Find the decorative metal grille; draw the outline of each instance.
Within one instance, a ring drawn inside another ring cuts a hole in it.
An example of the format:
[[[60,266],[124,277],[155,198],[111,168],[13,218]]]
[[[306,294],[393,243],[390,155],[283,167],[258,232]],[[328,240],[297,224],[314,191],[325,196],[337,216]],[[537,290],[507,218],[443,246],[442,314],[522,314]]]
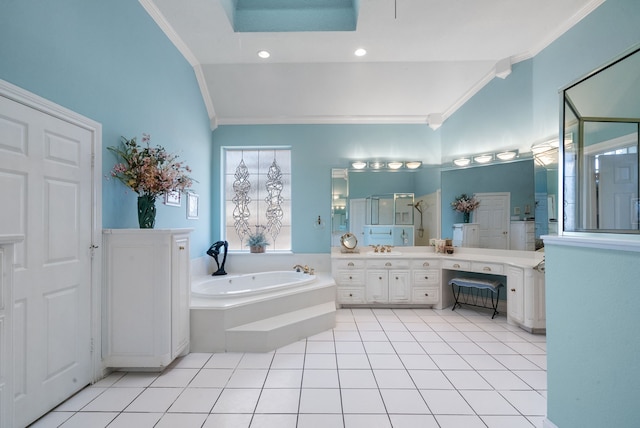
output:
[[[267,204],[266,216],[267,220],[267,231],[273,237],[274,242],[280,232],[282,225],[283,212],[282,207],[283,199],[282,194],[283,186],[281,170],[276,161],[274,153],[274,159],[268,170],[266,186],[267,192],[267,196],[265,200]]]
[[[250,212],[249,205],[251,201],[249,194],[251,187],[251,183],[249,179],[249,171],[244,162],[244,159],[242,159],[237,167],[234,175],[235,181],[233,182],[234,196],[232,200],[234,204],[233,216],[235,229],[238,235],[242,238],[249,233],[249,224]]]

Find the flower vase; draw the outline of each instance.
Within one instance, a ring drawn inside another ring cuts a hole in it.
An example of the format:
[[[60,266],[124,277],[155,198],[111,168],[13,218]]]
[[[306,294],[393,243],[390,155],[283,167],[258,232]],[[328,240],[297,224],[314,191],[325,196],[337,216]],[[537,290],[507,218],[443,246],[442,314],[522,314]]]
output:
[[[138,197],[138,213],[139,227],[142,229],[152,229],[154,228],[156,212],[155,201],[155,197],[148,195],[143,195]]]
[[[469,223],[470,221],[470,212],[463,212],[463,222],[465,223]]]

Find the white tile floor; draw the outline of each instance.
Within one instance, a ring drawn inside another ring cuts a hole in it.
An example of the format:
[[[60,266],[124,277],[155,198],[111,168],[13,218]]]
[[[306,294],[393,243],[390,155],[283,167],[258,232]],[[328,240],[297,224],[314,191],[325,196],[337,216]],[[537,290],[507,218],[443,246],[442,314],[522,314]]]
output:
[[[263,428],[353,428],[357,427],[432,428],[498,428],[541,427],[546,410],[546,336],[531,334],[507,324],[503,314],[492,320],[486,311],[463,310],[402,309],[343,309],[338,311],[336,328],[268,353],[250,353],[190,354],[178,360],[162,374],[117,372],[78,393],[35,423],[33,427],[98,427]]]

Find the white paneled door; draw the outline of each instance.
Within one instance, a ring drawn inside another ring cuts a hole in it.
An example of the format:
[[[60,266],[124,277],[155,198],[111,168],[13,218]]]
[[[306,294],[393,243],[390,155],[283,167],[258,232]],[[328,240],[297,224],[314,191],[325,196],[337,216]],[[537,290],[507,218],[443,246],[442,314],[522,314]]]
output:
[[[92,260],[92,205],[94,136],[90,130],[4,97],[0,91],[0,235],[20,234],[25,236],[25,241],[16,245],[16,266],[14,274],[13,347],[13,390],[15,394],[14,427],[25,426],[90,382],[92,378],[91,320]]]
[[[506,192],[498,193],[476,193],[475,196],[481,202],[473,214],[473,222],[479,225],[479,248],[504,249],[509,249],[510,206],[510,193]]]

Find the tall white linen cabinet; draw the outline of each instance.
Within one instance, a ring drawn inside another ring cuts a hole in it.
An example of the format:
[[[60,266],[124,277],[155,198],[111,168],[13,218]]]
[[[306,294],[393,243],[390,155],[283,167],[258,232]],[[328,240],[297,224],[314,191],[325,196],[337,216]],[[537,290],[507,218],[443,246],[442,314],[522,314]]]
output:
[[[104,366],[115,368],[137,368],[162,370],[177,357],[188,353],[190,336],[189,322],[190,290],[190,273],[189,236],[192,229],[104,229],[103,234],[104,258],[102,352]]]

